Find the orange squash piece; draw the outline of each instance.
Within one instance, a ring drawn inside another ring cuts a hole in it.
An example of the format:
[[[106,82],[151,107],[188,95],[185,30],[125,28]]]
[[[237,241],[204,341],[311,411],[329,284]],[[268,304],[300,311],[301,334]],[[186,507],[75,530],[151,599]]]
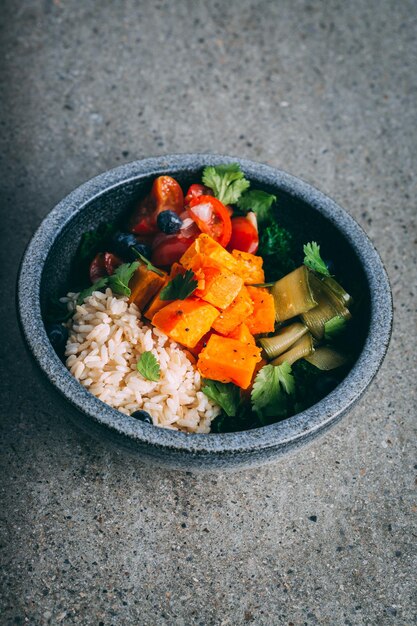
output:
[[[195,296],[200,298],[221,309],[225,309],[229,307],[243,286],[243,279],[232,273],[227,269],[220,266],[217,262],[206,256],[200,253],[196,253],[190,261],[189,269],[192,270],[200,281],[197,289],[194,293]],[[203,288],[200,287],[203,283]]]
[[[246,344],[256,345],[255,339],[249,330],[246,324],[242,323],[235,328],[232,332],[228,334],[228,337],[239,341]]]
[[[239,266],[236,273],[243,278],[245,284],[247,285],[261,283],[265,283],[265,278],[263,268],[263,258],[247,252],[237,250],[233,250],[232,255],[238,262]]]
[[[220,313],[219,317],[214,322],[213,327],[219,334],[230,336],[232,331],[238,327],[253,311],[253,303],[246,287],[242,286],[239,292],[228,307]]]
[[[175,300],[167,305],[156,313],[152,319],[151,323],[175,341],[189,348],[193,348],[198,342],[210,329],[214,321],[219,315],[218,310],[210,304],[195,298],[190,298],[183,300]]]
[[[184,274],[186,270],[181,265],[177,263],[173,263],[171,267],[169,277],[166,277],[165,281],[158,293],[154,297],[148,306],[144,314],[144,317],[151,320],[156,313],[163,308],[173,300],[161,300],[159,295],[163,287],[165,287],[168,282],[180,274]]]
[[[187,269],[191,267],[191,262],[194,256],[199,253],[209,258],[216,263],[219,267],[227,269],[233,273],[238,273],[239,264],[235,258],[224,248],[212,238],[209,235],[202,233],[186,251],[180,259],[180,263]]]
[[[246,286],[247,289],[252,300],[254,307],[253,313],[245,319],[245,323],[253,335],[271,332],[274,330],[275,322],[275,308],[273,296],[264,288]]]
[[[226,383],[231,382],[245,390],[250,385],[256,364],[261,360],[261,349],[255,346],[242,343],[234,339],[226,338],[212,333],[209,339],[206,346],[200,353],[197,363],[197,367],[200,373],[204,377]]]
[[[161,276],[154,272],[147,269],[145,265],[140,265],[135,272],[129,282],[129,287],[131,290],[131,294],[129,298],[129,302],[134,302],[138,307],[142,311],[153,297],[159,292],[166,282],[166,274]]]

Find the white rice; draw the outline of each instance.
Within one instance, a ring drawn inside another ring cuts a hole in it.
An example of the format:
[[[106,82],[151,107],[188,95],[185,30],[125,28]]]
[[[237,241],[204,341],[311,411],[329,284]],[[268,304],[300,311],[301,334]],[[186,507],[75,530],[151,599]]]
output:
[[[154,425],[194,433],[210,433],[210,423],[221,411],[201,390],[200,374],[182,349],[159,330],[142,322],[139,309],[133,304],[128,304],[128,298],[116,295],[108,288],[104,293],[96,291],[80,305],[75,305],[78,294],[69,293],[62,300],[74,314],[68,323],[69,335],[65,353],[67,367],[76,379],[100,400],[128,415],[141,408],[151,414]],[[136,365],[140,356],[144,351],[152,351],[160,366],[160,378],[158,382],[147,381],[137,370]]]

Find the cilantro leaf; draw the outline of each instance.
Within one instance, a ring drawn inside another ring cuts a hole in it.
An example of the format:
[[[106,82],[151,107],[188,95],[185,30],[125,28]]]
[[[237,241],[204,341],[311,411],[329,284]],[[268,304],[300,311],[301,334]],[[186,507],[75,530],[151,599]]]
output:
[[[238,206],[241,211],[246,213],[251,209],[256,215],[259,223],[265,222],[269,216],[269,211],[272,205],[276,200],[276,196],[260,190],[249,190],[241,196],[238,202]]]
[[[97,253],[102,246],[109,238],[115,230],[114,224],[110,223],[102,223],[94,230],[83,233],[77,252],[77,259],[81,262],[89,262]]]
[[[336,337],[340,335],[345,329],[347,321],[344,317],[338,315],[328,320],[324,325],[324,336],[326,340],[331,340]]]
[[[187,270],[184,275],[180,274],[174,277],[160,292],[159,297],[162,300],[184,300],[194,292],[197,287],[198,283],[192,270]]]
[[[285,417],[288,411],[288,398],[295,393],[295,383],[291,367],[286,361],[279,366],[267,365],[262,368],[258,373],[254,382],[251,396],[253,408],[262,422],[269,417]]]
[[[155,382],[159,381],[160,377],[160,367],[158,362],[156,358],[153,353],[149,351],[144,351],[141,355],[137,363],[136,368],[139,373],[146,379],[150,381]]]
[[[215,196],[225,205],[234,204],[238,201],[242,193],[249,188],[250,182],[245,178],[238,163],[236,163],[213,166],[208,166],[204,168],[202,178],[203,184],[213,190]]]
[[[204,384],[201,389],[205,395],[219,405],[229,417],[236,416],[238,407],[240,402],[240,392],[238,387],[232,383],[224,383],[209,379],[204,379]]]
[[[128,284],[134,273],[141,263],[138,262],[133,262],[120,265],[115,271],[114,274],[108,277],[108,284],[114,293],[127,296],[131,296],[131,290],[128,285]]]
[[[164,276],[164,272],[159,269],[152,264],[148,259],[136,250],[134,246],[131,246],[130,248],[140,261],[145,265],[147,269],[154,272],[160,276]]]
[[[81,305],[85,299],[92,295],[94,291],[99,291],[107,285],[109,281],[109,277],[103,277],[98,279],[94,284],[80,292],[77,299],[77,305]]]
[[[328,269],[320,254],[320,247],[317,243],[313,241],[304,245],[303,249],[305,257],[304,258],[304,264],[311,269],[326,276],[331,276]]]

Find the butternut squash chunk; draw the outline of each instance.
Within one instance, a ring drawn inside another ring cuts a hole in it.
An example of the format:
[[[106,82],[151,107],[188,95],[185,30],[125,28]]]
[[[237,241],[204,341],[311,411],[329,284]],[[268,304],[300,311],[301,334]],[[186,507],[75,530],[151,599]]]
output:
[[[230,338],[235,339],[243,343],[247,344],[256,345],[255,339],[249,330],[246,324],[242,323],[235,328],[232,332],[227,335],[229,339]]]
[[[161,276],[152,271],[147,269],[145,265],[140,265],[135,272],[129,282],[129,286],[131,290],[131,294],[129,298],[129,302],[134,302],[138,307],[142,311],[153,297],[158,293],[166,281],[166,274]]]
[[[221,309],[225,309],[229,307],[243,286],[243,279],[232,273],[226,268],[221,267],[218,262],[200,253],[196,253],[190,261],[189,267],[195,274],[200,281],[204,284],[204,288],[197,288],[194,295]]]
[[[231,332],[239,326],[253,311],[253,303],[246,287],[242,286],[239,292],[230,305],[226,309],[221,312],[219,316],[215,321],[213,325],[214,330],[223,335],[231,336]]]
[[[252,300],[254,308],[253,313],[245,319],[245,323],[253,335],[271,332],[274,330],[275,322],[275,308],[273,296],[264,288],[246,286]]]
[[[161,290],[167,283],[178,275],[186,273],[186,269],[177,263],[173,263],[171,267],[169,277],[166,278],[164,284],[159,291],[154,297],[148,306],[144,314],[144,317],[151,320],[156,313],[163,308],[173,300],[161,300],[159,296]]]
[[[254,255],[250,253],[237,250],[233,250],[232,253],[233,257],[238,261],[239,266],[237,271],[238,275],[242,277],[246,285],[261,283],[265,283],[265,278],[263,268],[263,261],[262,257]]]
[[[226,383],[231,382],[245,390],[250,384],[256,364],[261,360],[260,348],[252,345],[248,345],[234,339],[227,338],[214,334],[210,336],[205,348],[200,353],[197,363],[197,367],[201,375],[204,377]]]
[[[195,298],[190,298],[183,300],[175,300],[167,305],[156,313],[152,319],[151,323],[175,341],[189,348],[193,348],[198,342],[210,329],[214,321],[219,315],[218,310],[210,304]]]
[[[217,263],[220,267],[225,268],[234,273],[237,273],[239,265],[236,259],[224,248],[212,238],[209,235],[202,233],[191,245],[183,255],[180,260],[181,264],[188,269],[191,267],[191,261],[194,256],[199,253],[209,258],[213,261]]]

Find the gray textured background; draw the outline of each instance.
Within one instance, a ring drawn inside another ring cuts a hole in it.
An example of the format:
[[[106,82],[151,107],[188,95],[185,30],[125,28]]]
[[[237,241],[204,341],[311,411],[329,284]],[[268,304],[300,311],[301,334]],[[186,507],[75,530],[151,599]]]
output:
[[[2,624],[160,625],[359,625],[415,623],[415,528],[415,456],[416,370],[415,366],[416,212],[416,4],[413,0],[237,2],[143,1],[3,0],[1,11],[1,150],[2,274],[1,329],[5,349],[2,385]],[[23,249],[42,217],[71,189],[101,171],[127,161],[151,155],[189,151],[224,152],[267,162],[308,180],[333,197],[362,224],[378,248],[390,274],[395,304],[395,326],[387,360],[368,393],[340,426],[306,450],[275,465],[243,473],[196,475],[151,469],[77,433],[57,414],[46,392],[36,382],[17,327],[13,301],[15,274]]]

